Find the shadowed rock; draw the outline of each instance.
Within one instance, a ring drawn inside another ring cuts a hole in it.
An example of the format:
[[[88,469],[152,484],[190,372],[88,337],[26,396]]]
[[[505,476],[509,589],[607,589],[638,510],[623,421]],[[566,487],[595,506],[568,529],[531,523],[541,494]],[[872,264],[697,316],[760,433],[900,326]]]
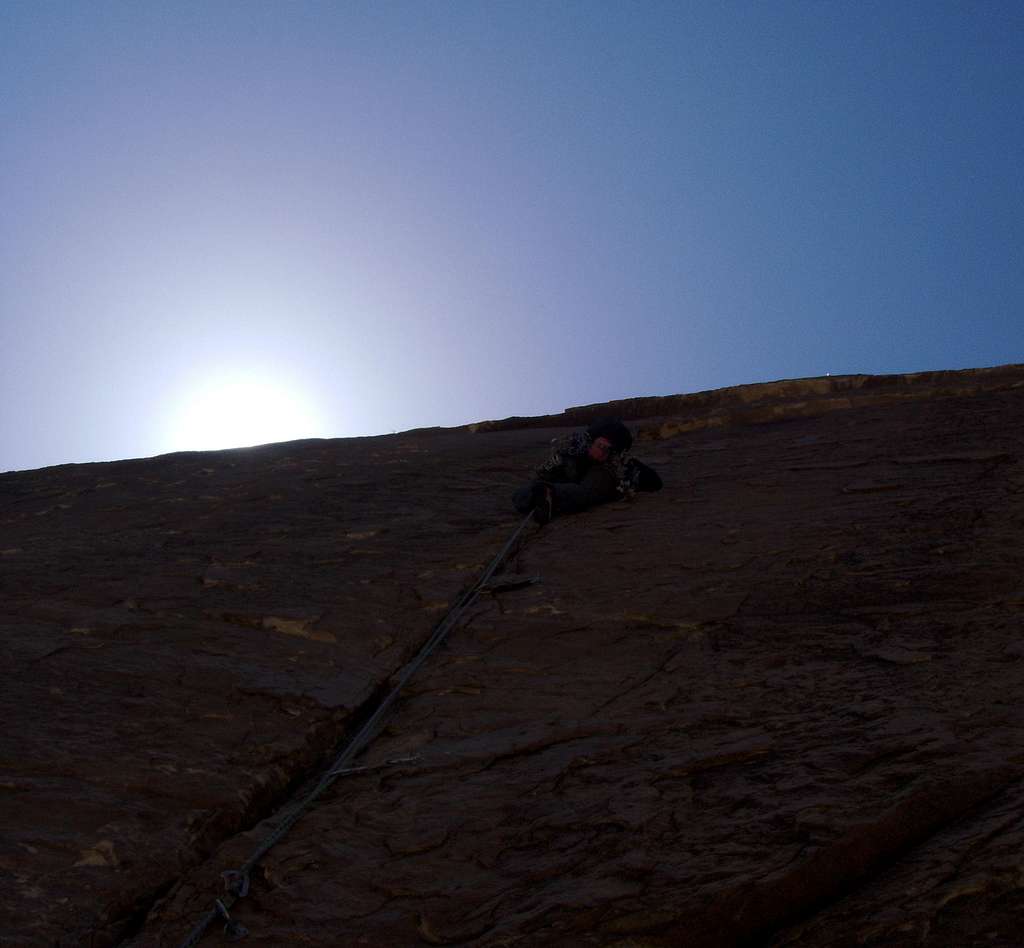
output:
[[[262,861],[235,912],[255,945],[1016,945],[1024,892],[1021,859],[1023,646],[1024,368],[801,381],[662,399],[634,399],[639,453],[662,473],[666,489],[537,528],[408,687],[383,734]],[[529,420],[459,429],[53,468],[0,476],[0,627],[5,669],[0,822],[0,929],[9,945],[177,945],[223,890],[220,872],[240,866],[274,827],[274,813],[311,781],[517,525],[508,498],[561,429]],[[608,405],[571,410],[557,423],[578,425]],[[221,943],[215,926],[202,944]]]

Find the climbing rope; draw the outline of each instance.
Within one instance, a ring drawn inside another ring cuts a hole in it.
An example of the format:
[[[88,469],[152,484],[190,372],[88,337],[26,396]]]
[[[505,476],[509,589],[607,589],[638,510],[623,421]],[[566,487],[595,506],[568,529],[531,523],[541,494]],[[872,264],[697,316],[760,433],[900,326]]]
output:
[[[248,894],[250,874],[263,858],[286,834],[311,805],[340,777],[352,772],[348,765],[370,742],[410,679],[444,640],[463,613],[474,601],[508,556],[522,532],[533,516],[529,512],[477,581],[445,616],[414,658],[406,665],[394,686],[312,790],[291,809],[239,869],[222,872],[227,892],[223,897],[215,900],[214,907],[204,915],[181,944],[179,948],[195,948],[213,922],[221,920],[229,940],[239,940],[247,934],[245,927],[231,918],[230,911],[236,903]]]

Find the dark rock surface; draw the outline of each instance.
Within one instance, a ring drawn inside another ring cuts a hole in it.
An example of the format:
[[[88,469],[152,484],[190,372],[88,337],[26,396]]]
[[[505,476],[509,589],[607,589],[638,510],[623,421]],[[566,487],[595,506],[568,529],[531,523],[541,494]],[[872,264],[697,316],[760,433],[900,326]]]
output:
[[[703,429],[661,407],[641,422],[636,453],[661,471],[666,489],[529,530],[507,574],[541,582],[497,584],[483,595],[406,690],[389,724],[349,776],[341,778],[263,860],[235,913],[256,945],[1017,945],[1024,898],[1024,661],[1024,464],[1024,369],[943,374],[929,393],[805,417],[804,397],[773,396],[773,424],[746,416]],[[341,739],[517,526],[507,498],[559,430],[438,431],[56,468],[0,476],[0,625],[5,675],[0,793],[0,927],[5,945],[178,945],[223,890],[219,873],[239,866],[274,827],[273,814],[336,755]],[[212,927],[202,944],[223,942]]]

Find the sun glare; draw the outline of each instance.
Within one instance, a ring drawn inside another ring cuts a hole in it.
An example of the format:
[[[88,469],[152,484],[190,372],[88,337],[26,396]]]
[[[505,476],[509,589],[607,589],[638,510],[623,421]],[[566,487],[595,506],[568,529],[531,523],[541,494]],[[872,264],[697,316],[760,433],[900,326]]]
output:
[[[191,450],[207,450],[240,447],[304,438],[325,436],[323,420],[305,397],[296,390],[273,380],[268,381],[249,377],[236,377],[217,380],[196,387],[173,405],[167,436],[168,451]]]

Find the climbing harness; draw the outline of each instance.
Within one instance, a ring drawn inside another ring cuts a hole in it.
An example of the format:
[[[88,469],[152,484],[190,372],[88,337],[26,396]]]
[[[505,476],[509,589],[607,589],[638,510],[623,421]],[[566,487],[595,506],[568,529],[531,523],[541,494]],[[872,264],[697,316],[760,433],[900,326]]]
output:
[[[414,658],[406,665],[394,686],[312,790],[291,809],[239,869],[222,872],[227,894],[215,901],[214,907],[200,920],[181,944],[179,948],[194,948],[203,937],[208,927],[219,919],[224,922],[224,931],[230,940],[240,940],[248,931],[228,914],[237,902],[248,894],[251,873],[271,848],[279,842],[310,806],[339,778],[366,769],[349,767],[351,761],[368,745],[409,680],[443,641],[466,609],[471,605],[509,555],[520,535],[532,518],[532,512],[527,514],[478,580],[445,616]]]

